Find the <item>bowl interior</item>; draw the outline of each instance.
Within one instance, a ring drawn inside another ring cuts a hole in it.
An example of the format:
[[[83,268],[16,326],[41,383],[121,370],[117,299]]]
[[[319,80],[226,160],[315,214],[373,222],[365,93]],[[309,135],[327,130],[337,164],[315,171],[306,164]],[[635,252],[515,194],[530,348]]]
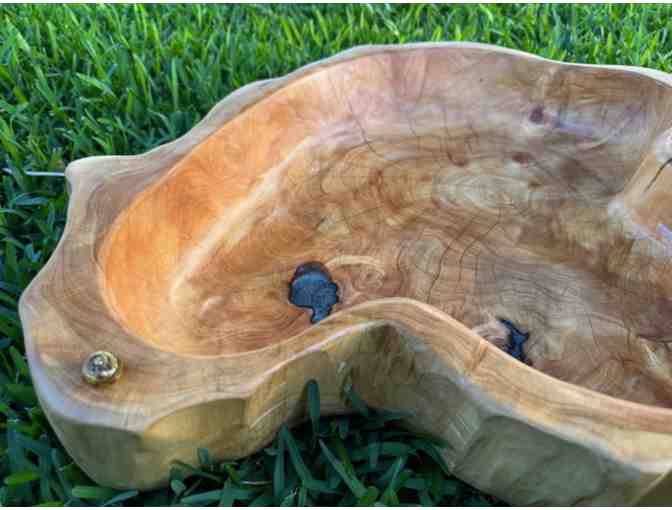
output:
[[[665,406],[672,403],[670,325],[672,318],[668,258],[646,242],[632,239],[611,206],[641,164],[655,137],[671,123],[670,92],[652,78],[622,70],[563,65],[515,54],[479,49],[427,49],[378,53],[312,69],[237,115],[143,192],[120,214],[101,247],[99,257],[108,306],[129,330],[161,349],[192,355],[212,356],[248,352],[289,338],[312,326],[309,311],[289,303],[289,286],[297,266],[309,261],[322,262],[339,288],[339,302],[332,313],[364,301],[401,295],[428,303],[475,328],[492,316],[504,317],[531,334],[525,351],[532,366],[555,377],[629,400]]]

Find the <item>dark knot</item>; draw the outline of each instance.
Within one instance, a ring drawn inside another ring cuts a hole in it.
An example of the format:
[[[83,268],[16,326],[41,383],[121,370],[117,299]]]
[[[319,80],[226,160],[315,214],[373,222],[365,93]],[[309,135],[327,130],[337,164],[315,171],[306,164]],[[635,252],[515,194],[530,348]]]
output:
[[[289,301],[297,307],[308,308],[312,309],[311,323],[316,323],[328,316],[331,312],[333,305],[339,302],[338,293],[338,287],[332,280],[325,266],[318,262],[309,262],[298,266],[292,279],[290,286]]]
[[[507,353],[524,363],[528,362],[523,348],[524,343],[528,340],[530,334],[521,332],[513,323],[505,319],[499,318],[498,319],[509,331],[509,344],[507,347]]]

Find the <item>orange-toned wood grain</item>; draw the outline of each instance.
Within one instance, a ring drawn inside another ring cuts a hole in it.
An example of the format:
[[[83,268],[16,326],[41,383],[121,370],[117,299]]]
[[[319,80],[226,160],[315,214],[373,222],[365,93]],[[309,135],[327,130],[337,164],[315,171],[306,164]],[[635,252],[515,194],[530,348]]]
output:
[[[139,157],[92,158],[72,163],[67,172],[73,189],[66,232],[53,257],[20,300],[30,364],[40,400],[71,455],[99,482],[120,487],[150,487],[165,482],[171,459],[191,459],[200,445],[222,458],[238,458],[263,446],[283,422],[302,418],[302,387],[311,377],[320,381],[325,412],[344,412],[341,388],[348,377],[371,404],[416,412],[412,425],[442,436],[451,446],[442,453],[457,475],[482,489],[516,504],[627,504],[636,502],[672,469],[672,273],[669,266],[672,244],[672,78],[652,70],[562,64],[499,48],[468,43],[357,48],[283,78],[249,85],[222,101],[201,124],[181,139]],[[297,266],[310,260],[324,264],[339,287],[340,301],[329,318],[312,326],[309,312],[288,302],[289,283]],[[122,358],[125,373],[112,386],[88,387],[79,377],[82,360],[95,350],[109,350]],[[503,333],[494,317],[506,317],[531,335],[525,349],[529,367],[505,355]]]

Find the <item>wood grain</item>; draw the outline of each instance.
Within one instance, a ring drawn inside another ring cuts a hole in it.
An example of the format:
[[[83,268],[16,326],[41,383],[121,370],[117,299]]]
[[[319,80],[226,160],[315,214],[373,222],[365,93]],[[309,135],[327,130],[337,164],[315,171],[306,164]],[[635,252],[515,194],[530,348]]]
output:
[[[320,383],[324,413],[346,412],[341,391],[347,377],[371,405],[415,412],[411,425],[441,436],[451,445],[442,454],[457,476],[514,504],[630,504],[659,493],[672,495],[661,481],[672,469],[672,288],[672,77],[647,69],[561,64],[522,53],[484,45],[447,43],[356,48],[278,79],[250,84],[223,100],[185,137],[140,156],[89,158],[71,163],[66,172],[72,191],[66,231],[52,258],[21,298],[20,308],[31,369],[40,401],[69,453],[97,482],[118,487],[150,488],[165,483],[172,459],[192,460],[201,445],[220,458],[238,458],[264,447],[282,423],[304,418],[303,386],[312,377]],[[313,261],[322,263],[338,286],[339,300],[328,318],[311,325],[311,312],[289,302],[289,285],[298,265]],[[115,352],[125,369],[115,384],[91,387],[82,381],[79,368],[91,351]],[[530,334],[523,364],[504,353],[506,332],[494,317],[505,318]]]

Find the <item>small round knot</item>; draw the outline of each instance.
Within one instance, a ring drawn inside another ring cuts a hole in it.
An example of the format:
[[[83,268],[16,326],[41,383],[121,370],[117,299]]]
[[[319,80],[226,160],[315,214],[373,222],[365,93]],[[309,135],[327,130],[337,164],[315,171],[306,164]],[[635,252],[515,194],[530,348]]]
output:
[[[120,374],[120,363],[117,357],[112,353],[105,351],[98,351],[89,355],[82,367],[82,375],[86,382],[90,384],[95,385],[112,382],[116,380]]]

